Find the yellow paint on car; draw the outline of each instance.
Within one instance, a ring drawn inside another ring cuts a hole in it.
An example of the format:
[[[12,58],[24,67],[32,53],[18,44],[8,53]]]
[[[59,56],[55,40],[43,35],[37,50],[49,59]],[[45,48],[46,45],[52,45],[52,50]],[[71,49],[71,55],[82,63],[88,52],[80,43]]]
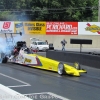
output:
[[[58,72],[58,66],[60,62],[55,60],[44,57],[36,54],[28,54],[28,56],[29,56],[33,57],[31,56],[35,57],[39,58],[39,59],[42,64],[42,66],[30,66],[33,67],[41,69],[49,70],[53,71]],[[75,76],[80,76],[80,73],[86,73],[86,71],[84,70],[78,70],[72,66],[67,64],[64,64],[64,69],[66,73],[67,74]]]

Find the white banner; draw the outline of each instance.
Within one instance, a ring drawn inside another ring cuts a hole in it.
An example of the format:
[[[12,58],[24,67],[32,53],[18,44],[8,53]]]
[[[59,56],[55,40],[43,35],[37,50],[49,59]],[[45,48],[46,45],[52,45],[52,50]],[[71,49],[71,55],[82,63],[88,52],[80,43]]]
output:
[[[14,33],[14,22],[10,21],[0,21],[0,33]]]
[[[78,35],[100,35],[100,22],[78,22]]]

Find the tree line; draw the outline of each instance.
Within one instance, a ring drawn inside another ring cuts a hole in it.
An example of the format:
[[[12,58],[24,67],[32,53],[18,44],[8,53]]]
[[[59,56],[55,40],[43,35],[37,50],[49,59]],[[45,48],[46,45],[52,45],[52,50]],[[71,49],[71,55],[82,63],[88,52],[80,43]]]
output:
[[[98,21],[98,0],[0,0],[0,20],[18,21],[29,21],[27,20],[36,21]]]

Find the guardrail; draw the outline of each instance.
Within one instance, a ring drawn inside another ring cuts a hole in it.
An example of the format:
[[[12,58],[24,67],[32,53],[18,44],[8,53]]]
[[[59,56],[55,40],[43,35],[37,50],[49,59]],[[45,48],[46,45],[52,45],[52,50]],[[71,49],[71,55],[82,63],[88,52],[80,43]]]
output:
[[[86,53],[75,52],[63,51],[65,52],[59,51],[47,51],[46,56],[46,57],[56,60],[67,62],[74,63],[76,61],[83,65],[90,66],[91,67],[100,68],[100,56],[96,55],[94,55]]]

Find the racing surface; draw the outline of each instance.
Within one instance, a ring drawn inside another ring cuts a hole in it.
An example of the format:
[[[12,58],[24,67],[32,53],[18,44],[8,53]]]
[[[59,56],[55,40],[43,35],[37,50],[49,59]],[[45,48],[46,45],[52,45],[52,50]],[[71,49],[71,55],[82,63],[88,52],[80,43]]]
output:
[[[82,68],[86,69],[88,73],[86,74],[82,74],[81,77],[74,77],[66,75],[62,76],[58,75],[58,73],[51,72],[38,69],[32,68],[27,67],[15,64],[10,64],[11,63],[7,64],[0,64],[0,84],[2,84],[22,94],[26,95],[34,100],[100,100],[100,69],[90,68],[92,67],[84,66],[82,64]]]

